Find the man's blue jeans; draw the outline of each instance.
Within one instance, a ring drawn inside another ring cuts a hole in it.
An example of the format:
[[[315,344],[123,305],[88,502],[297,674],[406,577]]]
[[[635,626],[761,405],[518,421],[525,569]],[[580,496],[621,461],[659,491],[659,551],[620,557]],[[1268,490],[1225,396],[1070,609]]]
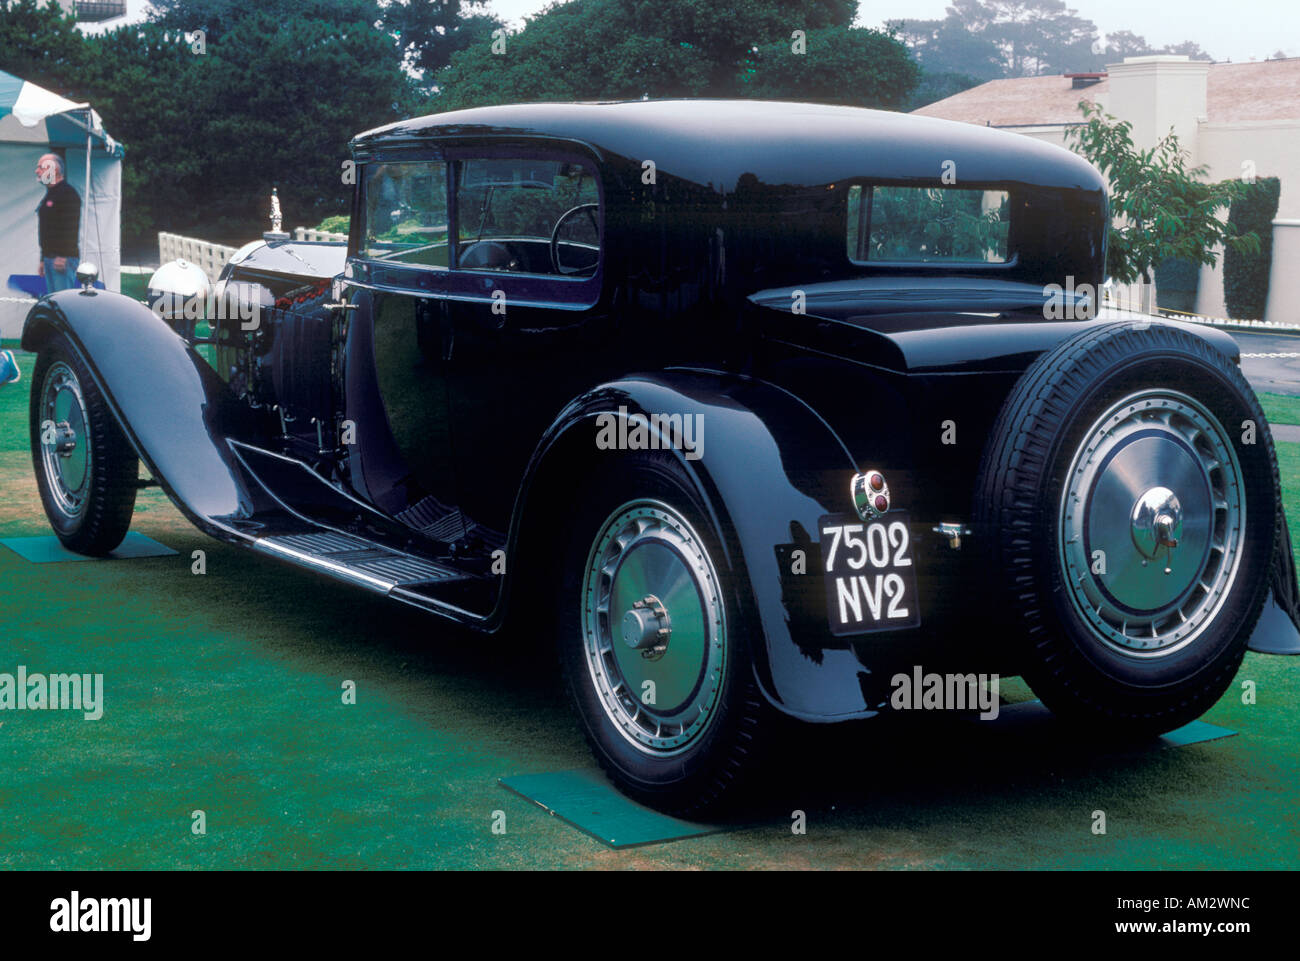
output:
[[[54,258],[47,257],[43,260],[44,272],[48,292],[52,293],[60,290],[71,289],[77,286],[76,271],[79,264],[79,257],[67,257],[65,270],[59,271],[54,269]]]

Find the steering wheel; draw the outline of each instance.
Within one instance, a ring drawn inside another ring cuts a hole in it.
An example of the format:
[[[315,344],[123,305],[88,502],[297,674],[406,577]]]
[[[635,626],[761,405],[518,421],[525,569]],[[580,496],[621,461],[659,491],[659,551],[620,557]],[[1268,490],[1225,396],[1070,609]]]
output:
[[[457,260],[459,267],[501,270],[517,270],[519,266],[518,260],[505,245],[496,241],[485,240],[472,243],[459,253]]]
[[[566,268],[559,262],[559,235],[562,225],[570,218],[582,212],[587,212],[593,227],[599,237],[599,227],[596,212],[599,208],[599,203],[584,203],[576,206],[563,213],[557,220],[552,230],[549,244],[551,264],[556,273],[568,275],[595,270],[595,264],[588,267]]]

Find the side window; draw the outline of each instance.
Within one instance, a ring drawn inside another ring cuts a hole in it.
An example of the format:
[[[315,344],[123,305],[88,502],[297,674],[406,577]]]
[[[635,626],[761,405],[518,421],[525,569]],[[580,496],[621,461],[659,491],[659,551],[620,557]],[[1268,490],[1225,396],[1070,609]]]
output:
[[[459,160],[456,165],[457,268],[473,270],[494,270],[585,279],[594,275],[599,263],[601,240],[600,194],[594,169],[583,163],[532,159],[485,158]]]
[[[448,264],[447,166],[440,162],[397,162],[370,164],[365,168],[364,202],[365,206],[360,255],[368,259],[392,261],[422,266],[447,268]]]

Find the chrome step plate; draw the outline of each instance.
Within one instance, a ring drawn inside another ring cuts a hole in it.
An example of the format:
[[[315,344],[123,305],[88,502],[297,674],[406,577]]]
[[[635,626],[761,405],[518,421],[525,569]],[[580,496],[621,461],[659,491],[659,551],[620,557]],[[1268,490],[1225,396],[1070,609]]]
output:
[[[399,552],[360,538],[336,532],[323,531],[314,533],[270,536],[258,539],[253,546],[258,550],[302,566],[319,570],[344,580],[387,594],[397,587],[457,579],[463,576],[459,572],[427,560]]]

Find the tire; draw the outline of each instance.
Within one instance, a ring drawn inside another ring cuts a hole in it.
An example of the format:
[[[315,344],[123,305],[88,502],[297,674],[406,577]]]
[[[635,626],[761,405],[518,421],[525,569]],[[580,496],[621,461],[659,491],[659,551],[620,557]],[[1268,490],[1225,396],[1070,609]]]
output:
[[[55,335],[39,353],[34,372],[30,405],[30,438],[33,462],[42,504],[54,532],[67,549],[86,555],[105,556],[119,546],[129,529],[137,491],[138,459],[107,406],[98,385],[62,335]]]
[[[770,711],[757,688],[747,641],[747,629],[756,622],[746,587],[728,583],[721,565],[721,540],[684,470],[671,457],[637,453],[596,472],[577,494],[558,592],[557,647],[564,683],[596,759],[609,778],[626,794],[647,805],[681,816],[713,815],[733,801],[758,765]],[[633,608],[650,596],[649,606]],[[652,691],[654,704],[643,703]]]
[[[1234,363],[1200,338],[1173,326],[1125,322],[1097,326],[1064,342],[1034,363],[1013,390],[995,424],[977,482],[974,512],[999,626],[1014,647],[1026,681],[1053,713],[1106,735],[1151,736],[1179,727],[1209,710],[1232,682],[1266,597],[1281,516],[1278,474],[1271,436],[1257,398]]]

